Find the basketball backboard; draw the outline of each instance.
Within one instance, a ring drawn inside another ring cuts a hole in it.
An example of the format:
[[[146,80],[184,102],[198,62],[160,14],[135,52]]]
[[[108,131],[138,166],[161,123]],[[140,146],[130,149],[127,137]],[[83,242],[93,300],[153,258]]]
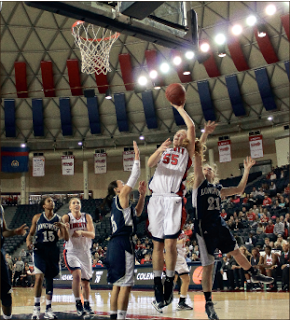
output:
[[[185,49],[195,50],[198,45],[198,39],[197,16],[194,10],[190,9],[190,1],[170,1],[166,2],[150,1],[121,2],[89,1],[61,2],[63,1],[54,2],[40,1],[26,1],[26,5],[56,13],[112,30],[113,31],[132,36],[166,47],[178,50]]]

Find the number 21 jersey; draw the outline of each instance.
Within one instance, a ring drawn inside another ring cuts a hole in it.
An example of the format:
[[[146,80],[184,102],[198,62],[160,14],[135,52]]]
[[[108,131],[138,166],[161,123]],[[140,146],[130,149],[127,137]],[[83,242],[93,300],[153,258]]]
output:
[[[156,170],[149,184],[149,189],[155,193],[165,194],[166,193],[174,193],[178,194],[182,197],[182,191],[184,188],[182,182],[186,179],[187,171],[190,167],[192,163],[188,153],[187,149],[183,147],[176,147],[172,148],[167,148],[162,154],[160,161],[158,162]]]

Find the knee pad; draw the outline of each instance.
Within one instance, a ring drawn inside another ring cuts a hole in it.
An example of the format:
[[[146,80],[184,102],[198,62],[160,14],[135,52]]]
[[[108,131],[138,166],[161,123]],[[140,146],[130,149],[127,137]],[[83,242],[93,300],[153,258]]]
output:
[[[46,294],[49,295],[53,295],[53,278],[46,278]]]
[[[2,303],[3,306],[7,307],[11,307],[12,303],[12,300],[11,293],[7,293],[1,297]]]

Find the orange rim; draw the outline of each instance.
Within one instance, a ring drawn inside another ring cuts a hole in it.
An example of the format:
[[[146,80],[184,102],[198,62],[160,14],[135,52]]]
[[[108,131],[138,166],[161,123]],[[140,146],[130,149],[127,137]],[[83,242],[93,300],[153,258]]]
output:
[[[103,38],[94,39],[90,38],[78,37],[79,38],[80,38],[85,41],[95,41],[93,42],[107,41],[113,38],[118,38],[120,35],[121,34],[117,32],[115,33],[109,37]],[[77,25],[82,24],[83,24],[86,22],[84,21],[79,20],[75,22],[72,26],[72,33],[75,34],[74,29]]]

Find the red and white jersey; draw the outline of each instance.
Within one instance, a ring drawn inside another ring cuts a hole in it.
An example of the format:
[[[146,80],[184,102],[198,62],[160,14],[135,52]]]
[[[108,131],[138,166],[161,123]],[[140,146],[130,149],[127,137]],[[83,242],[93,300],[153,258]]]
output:
[[[268,255],[265,255],[265,259],[266,263],[264,264],[268,265],[272,265],[273,261],[272,263],[273,258],[272,260],[272,254]]]
[[[92,242],[92,239],[86,237],[80,236],[82,237],[72,237],[74,231],[80,230],[87,231],[87,226],[86,213],[81,212],[81,217],[77,219],[77,217],[76,219],[70,211],[68,215],[70,219],[69,224],[70,224],[69,235],[69,239],[65,244],[65,249],[69,251],[85,251],[90,250]]]
[[[187,171],[190,167],[192,163],[188,153],[187,149],[183,147],[176,147],[172,148],[167,148],[162,154],[160,161],[158,162],[156,170],[149,184],[149,189],[154,193],[162,194],[166,194],[175,193],[182,197],[185,187],[183,181],[186,179]]]
[[[186,244],[185,246],[186,242],[184,241],[181,243],[177,243],[176,248],[177,246],[177,254],[183,257],[183,259],[186,255]],[[184,239],[188,238],[187,237],[187,235],[183,232],[185,231],[182,231],[177,239],[177,241]]]

